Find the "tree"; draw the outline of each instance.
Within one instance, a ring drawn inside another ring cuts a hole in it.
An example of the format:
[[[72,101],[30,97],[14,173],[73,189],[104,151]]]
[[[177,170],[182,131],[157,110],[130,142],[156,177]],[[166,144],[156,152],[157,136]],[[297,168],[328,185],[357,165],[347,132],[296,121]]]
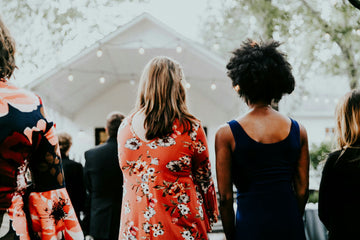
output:
[[[283,48],[287,52],[294,69],[294,75],[299,79],[305,79],[311,74],[324,74],[331,71],[333,75],[347,75],[350,88],[357,88],[360,77],[359,68],[360,31],[359,26],[360,12],[349,3],[341,0],[323,1],[315,1],[303,0],[299,1],[283,0],[254,0],[250,1],[232,0],[224,0],[221,11],[211,14],[204,22],[204,42],[210,47],[219,46],[218,52],[227,57],[230,51],[238,46],[240,41],[249,37],[254,38],[273,38],[284,43]],[[211,8],[211,2],[208,7]]]
[[[323,142],[319,144],[318,145],[314,144],[311,145],[310,152],[309,151],[310,160],[311,164],[315,170],[316,170],[318,166],[321,162],[325,161],[328,154],[332,151],[333,147],[333,143],[329,142]]]
[[[23,85],[36,77],[41,75],[61,62],[71,57],[86,47],[94,43],[118,27],[123,15],[121,7],[124,2],[134,2],[139,3],[147,0],[78,0],[74,1],[70,0],[0,0],[0,7],[2,14],[2,18],[15,39],[17,46],[17,63],[19,70],[15,72],[15,76]]]

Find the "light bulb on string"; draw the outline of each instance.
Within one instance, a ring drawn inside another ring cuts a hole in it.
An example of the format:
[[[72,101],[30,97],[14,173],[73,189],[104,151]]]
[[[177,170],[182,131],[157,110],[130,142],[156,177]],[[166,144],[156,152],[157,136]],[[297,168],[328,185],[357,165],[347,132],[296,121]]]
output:
[[[212,83],[210,87],[211,87],[212,90],[216,90],[217,87],[215,83]]]
[[[74,79],[73,73],[72,75],[71,72],[68,76],[68,81],[72,82]]]
[[[135,85],[135,80],[133,79],[130,80],[130,85]]]
[[[99,78],[99,82],[102,84],[104,84],[106,80],[104,76],[102,76]]]
[[[98,58],[102,57],[103,53],[102,49],[100,48],[99,48],[96,53],[96,54]]]
[[[139,54],[142,55],[145,53],[145,49],[142,47],[141,46],[138,50]]]
[[[183,52],[182,51],[182,48],[179,44],[176,48],[176,52],[179,53]]]
[[[190,89],[191,88],[191,84],[188,82],[186,82],[185,87],[186,89]]]

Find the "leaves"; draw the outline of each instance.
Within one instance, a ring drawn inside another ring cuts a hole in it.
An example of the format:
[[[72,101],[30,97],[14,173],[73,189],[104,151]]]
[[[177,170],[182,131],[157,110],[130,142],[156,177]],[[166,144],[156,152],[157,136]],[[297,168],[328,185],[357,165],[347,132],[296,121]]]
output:
[[[15,76],[18,83],[25,84],[79,53],[84,48],[94,43],[116,29],[121,23],[122,17],[121,4],[130,0],[79,0],[75,1],[67,0],[34,0],[30,1],[24,0],[0,0],[0,7],[2,14],[2,18],[9,29],[15,40],[17,45],[17,54],[16,59],[19,70],[15,71]],[[129,1],[138,4],[145,1]]]
[[[356,9],[347,1],[315,1],[303,0],[299,1],[283,0],[256,0],[250,1],[226,0],[219,11],[208,15],[204,22],[203,34],[204,44],[228,59],[231,51],[239,46],[246,38],[265,39],[273,38],[283,43],[283,50],[288,53],[288,58],[293,67],[295,79],[306,79],[310,76],[329,73],[342,75],[348,78],[349,86],[356,87],[360,78],[359,67],[360,35],[359,23],[360,11]],[[339,61],[346,63],[339,65]]]
[[[332,148],[332,144],[329,142],[322,142],[321,144],[317,145],[316,144],[312,144],[311,149],[309,153],[310,157],[310,161],[315,170],[316,169],[320,162],[324,161],[329,153],[331,152]]]

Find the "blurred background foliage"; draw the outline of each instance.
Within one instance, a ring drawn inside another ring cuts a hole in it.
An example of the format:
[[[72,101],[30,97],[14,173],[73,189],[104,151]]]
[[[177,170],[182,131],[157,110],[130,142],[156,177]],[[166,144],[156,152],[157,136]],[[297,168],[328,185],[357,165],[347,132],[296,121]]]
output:
[[[204,44],[215,50],[224,57],[228,58],[232,50],[239,46],[242,41],[247,38],[260,39],[274,39],[283,42],[283,47],[289,56],[289,60],[293,67],[295,77],[300,80],[306,79],[311,74],[322,74],[330,72],[337,75],[343,75],[348,79],[349,87],[353,89],[358,86],[360,77],[359,67],[360,59],[360,11],[353,6],[349,1],[341,0],[318,1],[302,0],[297,1],[287,0],[254,0],[250,1],[234,0],[226,0],[222,1],[221,9],[214,11],[210,0],[208,7],[211,14],[204,19],[203,32]]]

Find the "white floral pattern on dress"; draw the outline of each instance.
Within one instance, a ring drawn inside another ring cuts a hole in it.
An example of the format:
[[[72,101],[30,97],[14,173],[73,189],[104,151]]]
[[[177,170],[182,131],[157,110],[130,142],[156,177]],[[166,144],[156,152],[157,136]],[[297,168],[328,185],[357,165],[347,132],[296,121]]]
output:
[[[126,239],[150,240],[155,239],[183,239],[208,240],[206,232],[210,230],[209,225],[217,216],[217,207],[215,190],[211,176],[205,134],[199,124],[193,125],[190,132],[185,132],[175,123],[173,127],[174,132],[166,137],[154,139],[150,141],[144,141],[136,137],[131,130],[131,121],[127,120],[130,124],[119,132],[118,142],[121,168],[124,175],[124,187],[127,191],[124,202],[120,232],[121,240]],[[126,202],[129,202],[130,213],[126,215]],[[169,222],[172,229],[167,229]],[[204,209],[208,209],[205,214]]]
[[[136,150],[139,149],[139,148],[142,144],[137,138],[133,137],[133,138],[127,140],[126,145],[125,143],[125,147],[132,150]]]

